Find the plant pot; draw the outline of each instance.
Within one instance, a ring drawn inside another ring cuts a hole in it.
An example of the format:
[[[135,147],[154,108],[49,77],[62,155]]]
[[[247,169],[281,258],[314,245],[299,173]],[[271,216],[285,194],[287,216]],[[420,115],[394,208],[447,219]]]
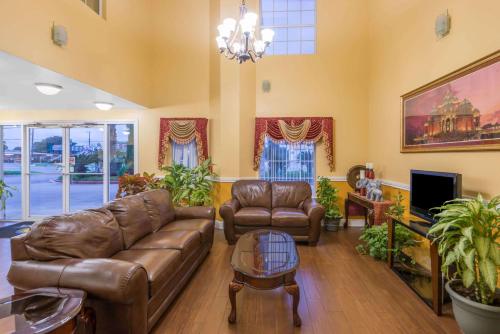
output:
[[[341,218],[340,217],[338,218],[324,218],[324,226],[327,231],[335,232],[338,231],[340,223]]]
[[[452,300],[453,312],[456,320],[464,334],[498,334],[500,330],[500,307],[496,306],[486,305],[476,302],[466,298],[454,291],[451,285],[459,280],[452,280],[447,283],[445,287]],[[500,295],[500,289],[497,289],[497,295]]]

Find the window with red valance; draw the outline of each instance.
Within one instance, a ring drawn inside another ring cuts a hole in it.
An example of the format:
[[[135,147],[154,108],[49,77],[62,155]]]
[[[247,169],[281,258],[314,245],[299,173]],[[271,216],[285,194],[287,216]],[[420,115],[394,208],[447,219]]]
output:
[[[191,143],[194,139],[196,142],[198,160],[199,164],[208,158],[208,142],[207,131],[208,119],[204,118],[161,118],[160,123],[159,155],[158,162],[159,167],[165,166],[167,162],[168,151],[170,147],[170,140],[177,144],[181,144],[185,145]]]
[[[287,117],[285,118],[256,118],[255,131],[254,156],[254,169],[259,170],[262,155],[266,138],[278,142],[283,141],[291,144],[304,143],[316,143],[322,140],[324,144],[326,153],[330,168],[332,172],[335,166],[333,134],[334,122],[332,117],[311,117],[307,118],[301,117]]]

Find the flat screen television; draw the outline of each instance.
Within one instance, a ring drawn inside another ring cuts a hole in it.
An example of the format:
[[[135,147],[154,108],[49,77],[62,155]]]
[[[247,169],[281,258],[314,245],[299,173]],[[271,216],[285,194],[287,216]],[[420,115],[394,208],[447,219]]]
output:
[[[461,174],[418,170],[411,170],[410,181],[410,213],[415,216],[419,217],[431,223],[435,223],[434,215],[438,212],[431,209],[441,206],[446,202],[462,196],[462,179]]]

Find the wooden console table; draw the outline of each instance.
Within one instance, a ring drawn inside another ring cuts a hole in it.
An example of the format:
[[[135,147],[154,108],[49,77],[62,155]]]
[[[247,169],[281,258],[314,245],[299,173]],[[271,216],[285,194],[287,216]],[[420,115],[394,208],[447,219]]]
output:
[[[405,218],[400,221],[394,218],[390,218],[388,224],[388,265],[428,306],[432,308],[436,315],[441,315],[444,298],[444,277],[441,270],[442,261],[438,253],[438,242],[433,242],[433,237],[428,235],[429,225],[409,218]],[[390,251],[394,245],[395,231],[396,225],[400,225],[430,241],[430,247],[429,251],[431,267],[429,270],[417,264],[410,266],[397,264],[393,252]],[[421,285],[413,283],[418,280],[421,282],[430,282],[432,292],[432,296],[424,296]],[[411,270],[407,270],[409,266]]]
[[[364,196],[362,196],[358,193],[352,192],[348,192],[347,197],[345,200],[345,210],[346,220],[344,224],[344,228],[348,226],[349,214],[349,208],[351,203],[354,203],[364,208],[365,216],[365,225],[371,226],[376,225],[382,224],[385,220],[385,213],[390,206],[393,205],[393,202],[388,200],[378,202],[369,200]]]

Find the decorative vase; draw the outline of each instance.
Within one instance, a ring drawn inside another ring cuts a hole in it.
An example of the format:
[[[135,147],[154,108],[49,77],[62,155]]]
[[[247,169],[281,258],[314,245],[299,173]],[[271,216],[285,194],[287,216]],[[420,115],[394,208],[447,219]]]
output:
[[[500,333],[500,306],[495,306],[482,304],[471,300],[464,297],[460,294],[453,290],[452,285],[461,281],[457,280],[452,280],[447,283],[445,287],[452,300],[453,312],[456,320],[464,334],[496,334]],[[500,289],[497,289],[496,295],[500,297]]]

